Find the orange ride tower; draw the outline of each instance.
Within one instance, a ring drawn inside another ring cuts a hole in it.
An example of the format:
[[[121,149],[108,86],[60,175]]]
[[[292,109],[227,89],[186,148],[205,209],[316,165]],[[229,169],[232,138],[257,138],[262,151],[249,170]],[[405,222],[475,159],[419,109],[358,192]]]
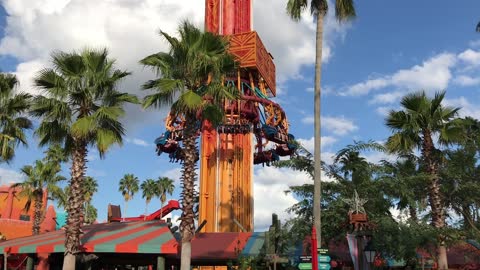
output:
[[[228,75],[227,83],[235,85],[241,92],[244,98],[240,100],[226,104],[226,119],[224,125],[218,128],[214,128],[205,121],[202,126],[200,166],[199,209],[199,222],[207,221],[201,232],[253,232],[253,166],[262,162],[256,162],[254,137],[259,141],[253,130],[259,130],[259,107],[270,108],[270,117],[271,123],[277,121],[277,126],[281,121],[288,128],[284,114],[277,104],[267,101],[269,97],[275,96],[275,68],[272,57],[265,48],[257,33],[252,30],[252,0],[206,0],[205,23],[205,30],[218,34],[228,36],[230,43],[230,52],[235,55],[240,67],[236,74]]]

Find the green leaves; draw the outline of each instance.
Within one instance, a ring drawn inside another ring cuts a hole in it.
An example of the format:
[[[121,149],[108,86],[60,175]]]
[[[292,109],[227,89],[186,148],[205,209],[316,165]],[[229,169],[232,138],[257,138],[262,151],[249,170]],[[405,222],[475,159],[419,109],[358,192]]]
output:
[[[43,69],[35,76],[35,85],[46,92],[47,96],[37,96],[34,100],[31,114],[41,119],[41,123],[35,134],[40,137],[40,145],[51,143],[62,143],[66,147],[73,147],[73,140],[82,140],[87,145],[96,146],[102,158],[112,144],[121,144],[124,133],[124,129],[120,121],[125,113],[123,105],[127,103],[139,104],[138,98],[134,95],[117,91],[116,87],[120,80],[129,75],[129,72],[119,70],[114,68],[114,60],[108,59],[108,51],[104,49],[85,49],[79,53],[56,52],[52,54],[53,69]],[[72,149],[66,149],[67,153]]]
[[[15,152],[15,148],[20,144],[27,145],[25,130],[32,128],[32,122],[25,115],[29,108],[31,100],[31,96],[29,94],[21,93],[15,93],[15,87],[17,86],[18,82],[14,75],[4,73],[0,73],[0,162],[7,162],[14,158]]]

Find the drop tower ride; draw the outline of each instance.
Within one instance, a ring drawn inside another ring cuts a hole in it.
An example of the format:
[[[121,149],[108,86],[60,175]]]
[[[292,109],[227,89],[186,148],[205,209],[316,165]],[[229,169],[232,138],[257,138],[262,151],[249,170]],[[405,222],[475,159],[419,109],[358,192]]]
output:
[[[225,84],[236,87],[240,93],[240,99],[233,101],[224,101],[225,116],[222,124],[215,128],[206,121],[197,124],[201,126],[200,139],[199,210],[199,223],[205,223],[200,232],[253,232],[253,166],[257,164],[267,165],[280,159],[280,157],[292,155],[296,147],[293,136],[288,133],[289,125],[282,107],[270,99],[276,96],[275,67],[271,54],[267,51],[258,34],[252,30],[252,0],[205,0],[205,30],[223,36],[229,40],[229,50],[235,57],[240,66],[232,74],[225,74]],[[182,146],[182,117],[171,113],[166,120],[167,131],[156,140],[158,154],[166,152],[172,162],[181,162],[184,156]]]
[[[252,30],[252,12],[253,0],[206,0],[205,21],[205,30],[217,34],[226,36],[230,42],[229,50],[236,58],[240,67],[234,76],[229,76],[226,83],[235,85],[242,94],[242,99],[226,105],[227,116],[224,125],[214,129],[208,125],[204,125],[202,130],[201,149],[199,217],[199,222],[206,220],[206,224],[201,232],[226,232],[253,231],[253,164],[267,164],[293,152],[293,144],[289,144],[288,124],[285,114],[279,105],[268,99],[276,95],[275,80],[275,66],[271,55],[264,46],[258,34]],[[269,150],[264,149],[269,141],[277,143],[277,148]]]

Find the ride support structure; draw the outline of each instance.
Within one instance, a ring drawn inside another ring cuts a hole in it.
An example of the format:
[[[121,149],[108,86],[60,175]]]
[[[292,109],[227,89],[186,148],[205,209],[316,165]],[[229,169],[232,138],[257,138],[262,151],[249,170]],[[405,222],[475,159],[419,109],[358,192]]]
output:
[[[200,163],[200,179],[199,222],[207,221],[201,232],[228,232],[253,231],[253,164],[268,163],[273,160],[273,154],[262,150],[266,143],[265,135],[262,129],[264,124],[274,129],[277,134],[281,133],[288,136],[288,125],[285,114],[279,105],[268,99],[276,95],[275,88],[275,66],[273,62],[273,58],[266,49],[257,33],[252,30],[252,0],[206,0],[205,27],[207,31],[226,36],[230,40],[229,51],[236,57],[240,67],[236,74],[227,75],[227,84],[231,84],[237,87],[243,97],[239,100],[226,104],[226,119],[224,124],[216,129],[205,122],[202,129]],[[278,142],[285,143],[288,137]],[[282,123],[284,127],[279,128]]]
[[[239,67],[236,71],[225,75],[225,85],[237,88],[240,93],[240,99],[232,101],[223,101],[225,116],[221,126],[214,127],[207,121],[198,124],[200,131],[200,152],[198,157],[200,161],[199,188],[199,216],[200,232],[253,232],[253,166],[257,164],[268,165],[284,156],[292,155],[296,148],[293,135],[288,133],[289,125],[285,113],[280,105],[271,100],[276,94],[275,67],[272,56],[265,47],[258,34],[252,30],[252,0],[205,0],[205,30],[223,36],[229,40],[229,50],[235,57]],[[168,153],[171,162],[182,162],[184,155],[181,143],[184,120],[182,116],[170,113],[166,120],[167,131],[156,140],[158,154]]]

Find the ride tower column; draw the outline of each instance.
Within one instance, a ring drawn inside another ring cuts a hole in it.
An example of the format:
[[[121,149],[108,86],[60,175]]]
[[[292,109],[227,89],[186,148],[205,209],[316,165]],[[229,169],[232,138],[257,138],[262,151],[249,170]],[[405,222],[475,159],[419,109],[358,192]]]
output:
[[[263,45],[257,33],[252,30],[252,0],[206,0],[205,21],[205,30],[214,33],[227,36],[230,42],[229,49],[239,63],[239,69],[233,74],[227,74],[225,83],[235,86],[242,94],[242,99],[225,103],[226,115],[225,123],[216,129],[206,121],[202,125],[200,160],[200,170],[199,223],[207,222],[200,232],[253,232],[253,173],[254,159],[253,130],[259,128],[260,121],[258,95],[266,98],[275,96],[275,67],[273,63],[273,59]]]

